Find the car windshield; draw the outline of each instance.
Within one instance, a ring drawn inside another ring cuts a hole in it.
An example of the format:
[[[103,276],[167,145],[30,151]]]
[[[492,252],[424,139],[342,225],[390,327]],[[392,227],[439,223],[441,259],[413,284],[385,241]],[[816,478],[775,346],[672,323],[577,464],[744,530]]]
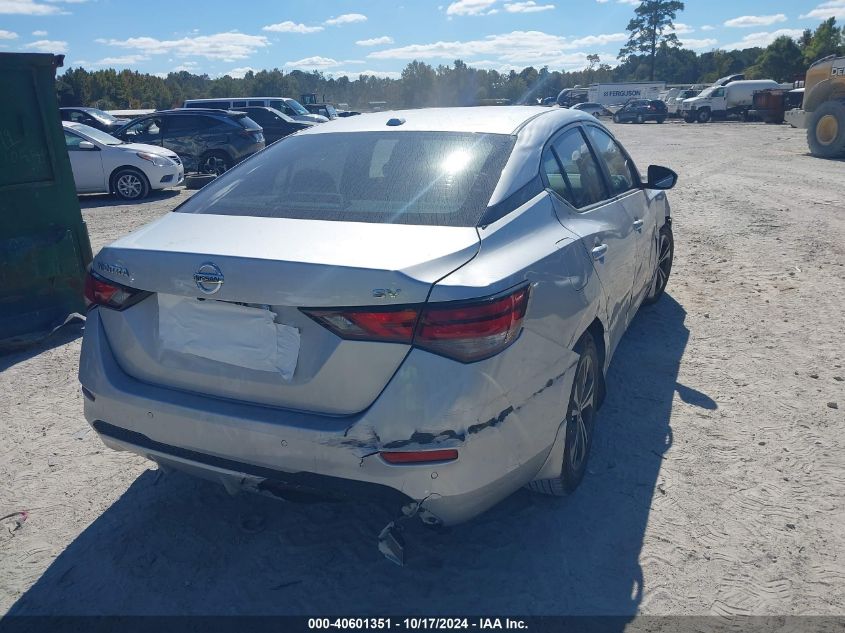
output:
[[[297,101],[293,99],[286,99],[285,103],[299,115],[307,115],[311,113]]]
[[[73,124],[70,129],[81,133],[95,141],[101,144],[111,146],[123,144],[123,141],[95,128],[82,124]]]
[[[709,96],[718,88],[716,87],[709,87],[705,89],[697,96],[705,97]]]
[[[289,137],[272,145],[205,187],[179,208],[177,212],[205,214],[403,224],[455,226],[475,226],[482,216],[515,142],[515,137],[501,134],[471,134],[436,132],[359,132],[312,134]]]
[[[85,111],[95,118],[107,123],[112,123],[118,120],[117,118],[107,112],[97,109],[92,108]]]

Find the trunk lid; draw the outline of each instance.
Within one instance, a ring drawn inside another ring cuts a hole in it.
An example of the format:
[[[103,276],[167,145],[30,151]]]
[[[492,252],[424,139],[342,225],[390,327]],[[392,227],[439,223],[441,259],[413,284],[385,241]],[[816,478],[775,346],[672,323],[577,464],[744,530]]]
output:
[[[102,323],[118,363],[130,375],[149,383],[254,403],[336,415],[353,414],[366,408],[377,397],[407,354],[408,344],[342,340],[301,312],[298,308],[341,307],[424,303],[433,284],[471,259],[480,248],[476,229],[469,227],[443,227],[172,213],[103,249],[95,259],[94,270],[110,280],[154,294],[121,312],[100,308]],[[269,340],[262,337],[275,326],[280,335],[280,353],[289,367],[291,345],[295,346],[294,371],[276,371],[255,360],[255,351]],[[272,316],[263,319],[261,310],[269,310]]]

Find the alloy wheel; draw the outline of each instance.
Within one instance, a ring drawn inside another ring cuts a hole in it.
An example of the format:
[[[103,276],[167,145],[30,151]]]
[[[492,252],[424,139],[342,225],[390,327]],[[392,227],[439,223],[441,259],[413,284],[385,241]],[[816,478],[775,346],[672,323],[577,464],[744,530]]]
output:
[[[137,175],[131,173],[127,173],[120,176],[116,182],[116,189],[121,196],[127,199],[133,199],[139,197],[143,190],[143,184]]]
[[[585,354],[578,368],[575,385],[571,401],[571,408],[569,414],[569,423],[574,425],[574,436],[569,449],[569,463],[572,471],[578,471],[581,467],[588,454],[595,410],[595,390],[596,382],[594,362],[591,356]]]

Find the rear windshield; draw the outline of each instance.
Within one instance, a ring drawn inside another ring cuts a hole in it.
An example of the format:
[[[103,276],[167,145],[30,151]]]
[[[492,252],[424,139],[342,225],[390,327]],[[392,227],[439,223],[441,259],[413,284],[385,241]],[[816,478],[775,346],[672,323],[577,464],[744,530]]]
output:
[[[205,187],[176,210],[183,213],[448,226],[475,226],[482,217],[515,141],[514,136],[497,134],[466,134],[439,132],[392,132],[323,133],[291,136],[274,144]]]

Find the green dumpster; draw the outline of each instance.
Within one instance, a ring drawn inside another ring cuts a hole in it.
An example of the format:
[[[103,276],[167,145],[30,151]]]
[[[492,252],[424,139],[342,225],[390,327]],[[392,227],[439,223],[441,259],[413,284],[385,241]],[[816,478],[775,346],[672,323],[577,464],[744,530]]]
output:
[[[54,86],[56,69],[64,63],[62,55],[0,53],[0,83],[4,93],[0,103],[0,351],[38,340],[75,312],[84,312],[83,288],[85,271],[92,257],[87,230],[82,218],[60,120]]]

